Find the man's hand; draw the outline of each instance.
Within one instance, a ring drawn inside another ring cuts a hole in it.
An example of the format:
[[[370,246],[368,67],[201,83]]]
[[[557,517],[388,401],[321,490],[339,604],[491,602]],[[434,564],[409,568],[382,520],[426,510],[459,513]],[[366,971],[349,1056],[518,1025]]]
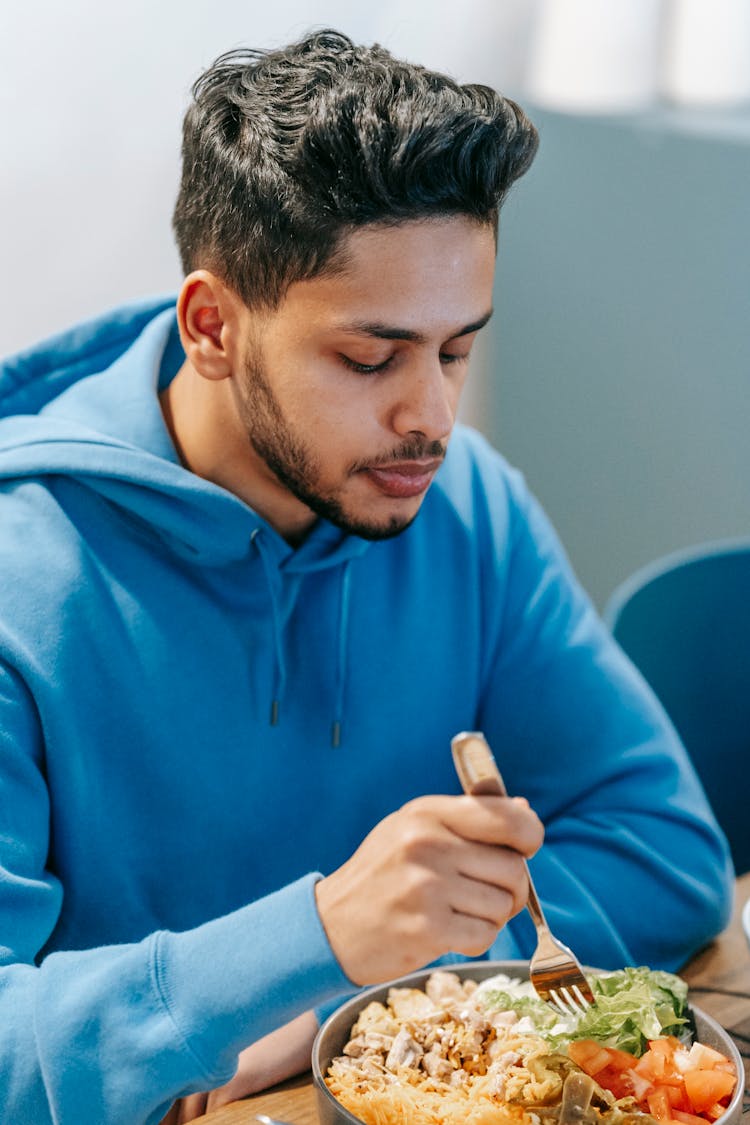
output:
[[[347,977],[358,985],[376,984],[417,969],[450,951],[477,957],[486,951],[506,922],[523,908],[529,891],[523,858],[535,854],[543,840],[542,824],[523,798],[429,796],[414,800],[377,824],[349,861],[315,886],[318,910],[332,948]]]
[[[334,952],[348,978],[358,985],[375,984],[414,970],[451,951],[477,957],[491,945],[499,929],[525,905],[528,888],[523,858],[535,854],[543,840],[543,826],[524,798],[431,796],[414,800],[377,824],[348,862],[316,885],[317,908]],[[308,1069],[318,1023],[309,1011],[241,1052],[238,1069],[228,1084],[209,1093],[191,1095],[175,1103],[161,1125],[182,1125],[229,1102],[256,1092]]]
[[[307,1070],[311,1064],[311,1049],[319,1025],[313,1012],[307,1012],[249,1046],[239,1055],[239,1064],[234,1076],[227,1084],[211,1092],[190,1095],[176,1102],[160,1125],[183,1125],[208,1112],[235,1100],[245,1097]]]

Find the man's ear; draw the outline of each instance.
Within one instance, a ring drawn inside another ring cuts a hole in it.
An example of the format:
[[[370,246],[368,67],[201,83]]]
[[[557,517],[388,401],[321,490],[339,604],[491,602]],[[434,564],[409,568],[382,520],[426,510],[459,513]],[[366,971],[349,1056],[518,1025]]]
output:
[[[219,380],[229,377],[233,372],[236,360],[235,349],[238,339],[238,307],[241,301],[209,270],[197,270],[186,277],[178,297],[177,312],[181,342],[188,361],[199,375],[210,380]]]

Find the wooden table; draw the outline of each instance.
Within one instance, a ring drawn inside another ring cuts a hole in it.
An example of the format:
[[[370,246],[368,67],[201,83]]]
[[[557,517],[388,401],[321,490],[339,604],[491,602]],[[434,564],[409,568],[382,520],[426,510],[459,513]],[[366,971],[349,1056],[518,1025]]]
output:
[[[718,939],[691,960],[681,974],[689,983],[692,997],[697,1005],[716,1019],[721,1025],[735,1033],[737,1045],[745,1057],[746,1080],[750,1081],[750,949],[741,926],[740,912],[744,903],[750,896],[750,872],[737,880],[735,908],[730,926]],[[307,1073],[262,1093],[211,1112],[195,1120],[195,1125],[248,1125],[255,1122],[255,1114],[263,1113],[297,1125],[319,1125],[311,1074]],[[746,1099],[744,1116],[750,1123],[750,1102]]]

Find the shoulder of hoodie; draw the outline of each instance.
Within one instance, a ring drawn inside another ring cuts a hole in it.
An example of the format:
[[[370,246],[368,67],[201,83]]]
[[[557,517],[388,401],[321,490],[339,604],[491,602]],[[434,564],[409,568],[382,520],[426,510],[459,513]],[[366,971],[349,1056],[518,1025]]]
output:
[[[37,411],[45,401],[55,397],[76,381],[104,370],[118,357],[123,347],[163,310],[174,306],[174,294],[144,298],[108,311],[47,338],[25,350],[0,360],[0,427],[6,427],[14,441],[24,442],[33,434]],[[76,563],[75,553],[59,549],[66,540],[67,521],[45,481],[31,477],[0,482],[0,588],[11,589],[14,577],[22,581],[15,588],[17,594],[31,586],[49,587],[54,569],[66,578]]]
[[[34,414],[42,404],[60,394],[73,383],[86,376],[105,370],[122,352],[123,344],[132,341],[160,312],[175,305],[175,294],[145,298],[114,308],[49,337],[16,354],[0,359],[0,418],[20,414]]]

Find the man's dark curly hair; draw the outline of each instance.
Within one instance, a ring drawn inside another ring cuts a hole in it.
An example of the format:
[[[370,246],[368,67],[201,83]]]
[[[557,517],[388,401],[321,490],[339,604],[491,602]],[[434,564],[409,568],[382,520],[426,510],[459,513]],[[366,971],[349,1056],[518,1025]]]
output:
[[[460,85],[443,75],[394,58],[382,46],[360,47],[338,32],[324,29],[286,48],[267,52],[245,49],[225,53],[197,80],[184,124],[182,180],[173,221],[184,270],[208,268],[238,293],[247,305],[276,307],[290,284],[336,268],[341,239],[363,224],[392,224],[438,216],[465,215],[496,228],[499,208],[510,186],[529,167],[537,147],[537,132],[518,105],[483,85]]]

